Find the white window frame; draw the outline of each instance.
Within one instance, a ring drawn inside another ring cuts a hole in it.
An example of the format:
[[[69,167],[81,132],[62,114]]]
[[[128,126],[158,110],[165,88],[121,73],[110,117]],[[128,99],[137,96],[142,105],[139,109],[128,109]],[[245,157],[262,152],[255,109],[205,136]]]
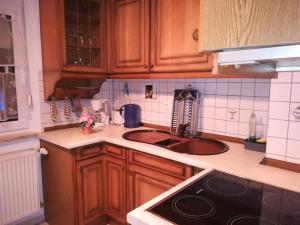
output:
[[[29,128],[30,110],[29,101],[30,93],[30,89],[28,71],[27,55],[26,46],[25,26],[24,15],[24,4],[22,0],[0,0],[0,14],[10,15],[12,18],[13,47],[14,59],[15,73],[16,87],[17,97],[18,117],[18,121],[9,121],[0,123],[0,133],[7,132],[16,131]]]

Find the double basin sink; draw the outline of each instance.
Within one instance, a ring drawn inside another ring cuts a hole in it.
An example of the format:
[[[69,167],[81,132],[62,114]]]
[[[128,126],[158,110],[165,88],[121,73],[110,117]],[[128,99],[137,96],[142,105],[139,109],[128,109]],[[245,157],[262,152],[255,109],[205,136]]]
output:
[[[194,138],[189,138],[179,137],[168,132],[159,130],[134,130],[136,131],[131,131],[124,134],[123,138],[127,140],[151,144],[162,147],[175,152],[191,154],[198,155],[211,155],[223,153],[229,150],[228,146],[224,143],[217,140],[202,138],[198,137]]]

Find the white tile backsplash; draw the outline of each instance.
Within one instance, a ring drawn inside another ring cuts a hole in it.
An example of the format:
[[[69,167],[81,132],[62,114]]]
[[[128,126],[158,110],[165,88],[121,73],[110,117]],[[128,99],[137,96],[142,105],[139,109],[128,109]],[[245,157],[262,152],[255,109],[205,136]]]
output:
[[[245,138],[248,136],[249,126],[249,117],[254,109],[258,120],[257,131],[257,136],[268,136],[267,157],[288,161],[299,162],[300,158],[298,149],[300,149],[300,122],[292,116],[292,110],[296,108],[300,103],[300,72],[291,73],[279,73],[278,79],[271,79],[237,78],[177,79],[135,80],[108,80],[103,83],[101,90],[95,97],[101,99],[105,98],[109,99],[111,103],[121,105],[129,102],[139,104],[142,109],[142,121],[157,124],[168,126],[170,125],[173,100],[173,93],[176,88],[185,88],[189,83],[201,92],[201,102],[199,122],[199,129],[205,132],[220,134],[236,137]],[[42,101],[40,106],[42,111],[42,125],[44,127],[77,122],[78,118],[74,115],[67,122],[63,116],[63,101],[57,103],[58,116],[57,123],[51,122],[49,102]],[[143,99],[143,85],[150,82],[156,84],[157,88],[157,99]],[[125,81],[129,86],[130,98],[126,100],[122,97],[121,91]],[[83,100],[83,105],[89,105],[89,100]],[[43,94],[41,87],[41,94]]]

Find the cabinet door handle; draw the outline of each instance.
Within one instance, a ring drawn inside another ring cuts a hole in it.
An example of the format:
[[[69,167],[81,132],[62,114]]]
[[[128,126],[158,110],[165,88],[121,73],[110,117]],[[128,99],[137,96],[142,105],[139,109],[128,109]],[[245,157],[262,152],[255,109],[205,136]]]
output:
[[[152,63],[150,66],[151,69],[155,67],[154,66]]]
[[[148,67],[148,65],[145,64],[144,67],[146,70]]]
[[[199,30],[197,29],[195,29],[192,34],[193,39],[196,41],[198,41],[199,37]]]

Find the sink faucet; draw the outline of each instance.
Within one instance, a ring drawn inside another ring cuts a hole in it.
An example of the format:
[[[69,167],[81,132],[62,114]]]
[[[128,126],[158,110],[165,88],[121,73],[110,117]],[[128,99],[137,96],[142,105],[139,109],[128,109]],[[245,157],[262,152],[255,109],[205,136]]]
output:
[[[184,137],[184,134],[189,124],[189,123],[185,124],[179,124],[177,132],[177,136],[180,137]]]

